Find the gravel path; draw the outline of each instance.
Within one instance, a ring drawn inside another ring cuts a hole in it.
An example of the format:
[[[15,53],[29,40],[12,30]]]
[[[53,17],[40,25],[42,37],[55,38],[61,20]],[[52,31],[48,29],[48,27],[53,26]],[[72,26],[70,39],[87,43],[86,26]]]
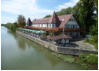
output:
[[[78,46],[74,48],[84,49],[82,50],[88,50],[97,51],[95,47],[91,44],[84,42],[84,40],[80,40],[80,41],[73,42],[73,43],[78,45]]]

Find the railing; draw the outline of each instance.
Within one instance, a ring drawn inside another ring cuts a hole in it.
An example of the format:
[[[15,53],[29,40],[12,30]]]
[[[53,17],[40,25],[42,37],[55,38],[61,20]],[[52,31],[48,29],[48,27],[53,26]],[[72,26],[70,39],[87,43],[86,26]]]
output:
[[[25,26],[25,28],[34,29],[38,30],[51,31],[55,32],[62,31],[64,30],[61,28],[57,28],[59,27],[54,28],[42,27],[37,27],[29,26]],[[83,31],[83,29],[79,28],[65,28],[64,31],[70,32]]]
[[[25,28],[34,29],[38,30],[51,31],[57,32],[58,30],[58,28],[53,28],[41,27],[37,27],[29,26],[25,26]]]

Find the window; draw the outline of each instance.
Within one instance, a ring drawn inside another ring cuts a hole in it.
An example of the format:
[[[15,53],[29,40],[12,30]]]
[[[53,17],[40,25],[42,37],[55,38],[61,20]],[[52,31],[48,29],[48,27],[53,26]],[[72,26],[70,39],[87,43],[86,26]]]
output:
[[[72,17],[70,20],[71,21],[73,21]]]
[[[73,28],[75,28],[75,25],[73,25]]]
[[[71,27],[72,29],[74,25],[71,25]]]
[[[79,28],[78,24],[77,27],[78,28]]]
[[[64,19],[61,19],[61,21],[64,21]]]
[[[69,40],[66,40],[66,43],[69,43]]]
[[[75,29],[77,25],[74,25],[74,27]]]
[[[54,23],[53,26],[54,27],[56,27]]]

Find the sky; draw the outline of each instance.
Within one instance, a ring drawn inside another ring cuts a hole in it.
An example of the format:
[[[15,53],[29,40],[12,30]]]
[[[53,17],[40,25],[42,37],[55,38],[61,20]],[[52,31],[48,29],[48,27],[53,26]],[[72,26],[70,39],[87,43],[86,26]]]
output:
[[[76,4],[79,0],[1,0],[1,23],[3,24],[7,24],[5,23],[11,22],[12,23],[17,21],[18,15],[23,15],[26,19],[26,20],[30,17],[31,20],[36,19],[42,18],[46,16],[47,15],[51,14],[52,15],[54,11],[56,12],[61,10],[62,9],[75,6]]]

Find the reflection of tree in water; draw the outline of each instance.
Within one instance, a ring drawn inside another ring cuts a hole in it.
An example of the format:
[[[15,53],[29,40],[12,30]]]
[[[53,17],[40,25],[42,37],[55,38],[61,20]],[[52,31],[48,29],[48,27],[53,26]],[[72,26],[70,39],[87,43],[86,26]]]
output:
[[[39,44],[34,42],[32,42],[32,45],[30,42],[30,46],[31,44],[35,49],[36,50],[40,53],[45,55],[44,56],[48,59],[48,62],[49,60],[53,67],[54,66],[59,62],[57,62],[58,60],[61,61],[59,59],[55,58],[56,57],[52,54],[53,52],[46,48],[45,48]]]
[[[21,39],[23,38],[19,37],[20,35],[19,36],[16,34],[17,33],[10,30],[8,30],[8,34],[9,32],[12,36],[13,34],[13,36],[16,40],[18,44],[19,48],[22,48],[20,49],[25,50],[26,46],[25,45],[25,41]]]
[[[44,55],[48,60],[48,62],[49,60],[52,65],[53,66],[55,66],[58,62],[57,63],[57,58],[54,57],[56,56],[52,55],[52,52],[48,49],[47,49],[40,45],[39,44],[27,39],[22,36],[17,34],[14,32],[8,31],[9,33],[13,35],[17,42],[20,49],[21,48],[23,50],[25,50],[27,46],[28,48],[32,47],[37,51],[42,54],[44,54]]]
[[[22,48],[20,49],[25,50],[26,46],[26,42],[23,38],[23,37],[19,35],[19,37],[17,34],[17,41],[19,48]]]
[[[11,34],[11,36],[12,34],[15,39],[17,38],[16,32],[14,32],[10,30],[6,31]]]

